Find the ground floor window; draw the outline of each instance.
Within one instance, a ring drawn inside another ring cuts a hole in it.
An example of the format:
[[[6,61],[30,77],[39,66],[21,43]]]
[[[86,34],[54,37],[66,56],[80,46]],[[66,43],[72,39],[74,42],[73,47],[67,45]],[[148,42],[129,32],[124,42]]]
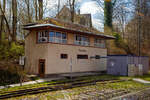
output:
[[[88,59],[88,55],[77,55],[77,59]]]
[[[66,54],[61,54],[60,58],[61,56],[61,59],[67,59],[68,57],[68,55]]]
[[[100,59],[100,55],[96,55],[95,58],[96,59]]]

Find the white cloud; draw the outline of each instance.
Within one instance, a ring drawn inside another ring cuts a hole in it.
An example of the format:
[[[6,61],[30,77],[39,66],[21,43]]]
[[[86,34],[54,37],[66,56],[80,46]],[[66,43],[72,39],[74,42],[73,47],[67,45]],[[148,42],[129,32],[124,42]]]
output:
[[[80,9],[81,11],[81,13],[84,13],[82,14],[87,13],[95,14],[100,11],[100,10],[94,1],[89,1],[91,2],[86,2],[82,4]]]
[[[102,32],[104,32],[104,26],[103,22],[99,19],[94,19],[93,17],[92,22],[92,23],[94,27]]]
[[[103,9],[98,6],[96,2],[92,1],[87,1],[89,2],[84,2],[81,6],[80,10],[81,14],[85,14],[90,13],[92,16],[92,23],[94,27],[103,32],[103,28],[104,26],[103,22],[103,18],[100,18],[100,15],[102,15],[103,15],[104,11]],[[101,16],[102,17],[104,16]]]

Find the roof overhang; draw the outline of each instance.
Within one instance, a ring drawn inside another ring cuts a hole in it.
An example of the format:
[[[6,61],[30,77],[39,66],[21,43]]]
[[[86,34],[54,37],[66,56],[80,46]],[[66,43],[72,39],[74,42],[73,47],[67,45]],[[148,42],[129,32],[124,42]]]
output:
[[[85,31],[77,30],[70,28],[71,29],[67,28],[64,27],[60,26],[59,26],[52,24],[36,24],[32,25],[31,26],[29,25],[25,25],[24,29],[27,30],[31,30],[29,31],[34,30],[47,30],[48,29],[61,31],[65,32],[74,33],[83,34],[93,36],[101,37],[105,39],[115,39],[115,37],[114,36],[106,35],[98,33],[89,32]]]

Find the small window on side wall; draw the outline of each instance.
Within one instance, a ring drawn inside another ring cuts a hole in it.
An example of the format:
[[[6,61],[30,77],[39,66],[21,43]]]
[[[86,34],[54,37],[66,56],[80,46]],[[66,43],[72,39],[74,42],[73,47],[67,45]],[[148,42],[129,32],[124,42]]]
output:
[[[88,55],[77,55],[77,59],[88,59]]]
[[[66,54],[61,54],[61,59],[67,59],[68,57],[68,55]]]

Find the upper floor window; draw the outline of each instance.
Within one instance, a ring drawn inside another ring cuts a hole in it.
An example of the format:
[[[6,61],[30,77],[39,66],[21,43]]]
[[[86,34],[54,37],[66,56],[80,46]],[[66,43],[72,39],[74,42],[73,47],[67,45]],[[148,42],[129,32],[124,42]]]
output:
[[[49,31],[49,42],[62,43],[66,44],[67,42],[67,37],[66,33],[56,32],[51,31],[50,33]]]
[[[66,33],[57,32],[51,31],[50,32],[46,31],[41,31],[39,32],[38,33],[38,42],[41,43],[50,42],[61,43],[65,43],[63,44],[67,43],[67,37]]]
[[[90,41],[88,37],[79,35],[75,35],[75,44],[78,45],[89,46],[90,45]]]
[[[48,38],[47,33],[49,32],[45,31],[40,31],[42,32],[38,32],[38,41],[39,43],[48,42]]]
[[[105,48],[105,40],[101,39],[99,39],[95,38],[94,42],[94,46],[98,47]]]

